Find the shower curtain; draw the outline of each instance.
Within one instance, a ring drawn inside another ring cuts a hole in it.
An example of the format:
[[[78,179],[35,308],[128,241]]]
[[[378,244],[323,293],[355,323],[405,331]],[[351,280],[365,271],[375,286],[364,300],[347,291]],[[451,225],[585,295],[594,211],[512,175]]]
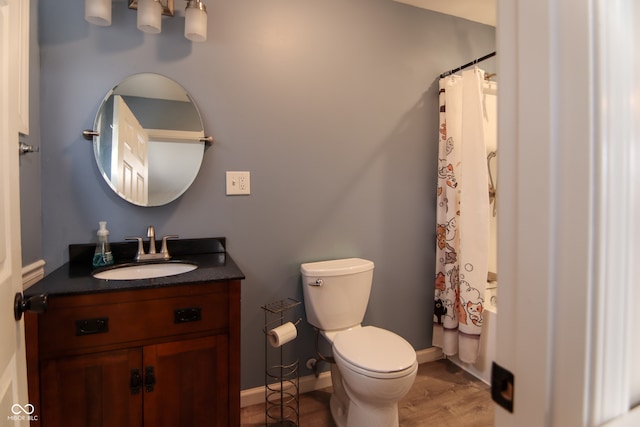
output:
[[[441,78],[439,83],[440,119],[437,200],[436,255],[433,345],[443,348],[443,353],[449,356],[457,354],[462,362],[474,363],[477,359],[483,319],[483,308],[488,266],[489,212],[488,180],[482,98],[484,72],[476,68],[462,73]]]

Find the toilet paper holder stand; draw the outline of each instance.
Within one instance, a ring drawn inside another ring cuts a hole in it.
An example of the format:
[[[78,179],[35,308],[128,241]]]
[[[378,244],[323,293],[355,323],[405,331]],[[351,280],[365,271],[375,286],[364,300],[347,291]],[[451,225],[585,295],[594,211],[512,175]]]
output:
[[[291,310],[302,303],[290,297],[261,306],[264,311],[265,318],[263,332],[265,339],[265,426],[299,426],[299,361],[284,361],[283,344],[276,348],[269,344],[269,334],[271,330],[283,325],[288,322],[287,318],[291,317]],[[293,323],[296,328],[303,318],[299,317]]]

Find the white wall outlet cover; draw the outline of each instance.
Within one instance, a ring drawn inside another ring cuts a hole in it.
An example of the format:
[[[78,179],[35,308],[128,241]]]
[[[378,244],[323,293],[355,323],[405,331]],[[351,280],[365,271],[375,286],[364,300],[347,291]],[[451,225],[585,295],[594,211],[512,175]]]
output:
[[[250,195],[250,171],[226,171],[226,195]]]

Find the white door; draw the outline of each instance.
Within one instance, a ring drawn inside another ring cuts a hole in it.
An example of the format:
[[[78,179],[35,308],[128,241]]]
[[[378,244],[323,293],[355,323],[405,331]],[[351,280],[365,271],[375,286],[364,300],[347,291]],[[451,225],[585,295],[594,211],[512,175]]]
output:
[[[637,309],[640,299],[637,280],[640,251],[640,175],[637,171],[640,160],[640,117],[637,98],[640,93],[640,53],[635,45],[640,39],[640,23],[637,0],[573,0],[561,1],[498,0],[499,144],[500,148],[498,205],[499,209],[498,266],[500,274],[497,363],[514,374],[513,413],[496,408],[496,426],[567,426],[638,425],[638,393],[638,322]]]
[[[16,322],[13,313],[14,294],[22,291],[21,262],[20,223],[18,142],[17,81],[17,45],[14,41],[18,30],[18,14],[19,0],[0,0],[0,304],[0,424],[5,425],[27,426],[29,417],[36,417],[28,401],[27,388],[23,322]]]
[[[111,182],[115,185],[118,192],[128,200],[138,205],[147,205],[148,199],[148,138],[147,133],[120,95],[114,95],[114,127],[112,147]]]

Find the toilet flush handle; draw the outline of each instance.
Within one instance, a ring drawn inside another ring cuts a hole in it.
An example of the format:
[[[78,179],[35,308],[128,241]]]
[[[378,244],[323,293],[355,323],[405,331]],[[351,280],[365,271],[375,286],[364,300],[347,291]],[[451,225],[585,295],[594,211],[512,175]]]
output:
[[[321,286],[323,285],[323,281],[322,279],[318,279],[314,282],[310,282],[309,285],[312,286]]]

